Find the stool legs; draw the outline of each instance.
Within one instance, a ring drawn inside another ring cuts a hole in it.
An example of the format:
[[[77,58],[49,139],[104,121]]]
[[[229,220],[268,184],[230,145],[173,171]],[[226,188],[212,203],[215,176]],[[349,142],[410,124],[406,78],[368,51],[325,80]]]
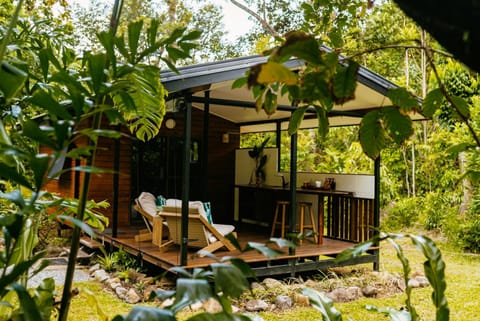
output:
[[[297,204],[299,208],[300,220],[300,224],[299,229],[302,234],[304,234],[305,229],[312,229],[312,230],[314,234],[314,240],[317,244],[318,240],[317,235],[317,229],[315,224],[315,220],[313,214],[312,208],[312,204],[309,202],[298,202]],[[310,225],[305,225],[305,209],[308,208],[310,223]],[[300,245],[302,242],[302,240],[300,240]]]
[[[287,201],[277,201],[273,222],[272,226],[271,235],[270,237],[274,237],[275,233],[276,226],[279,224],[281,225],[281,233],[280,237],[282,238],[286,237],[285,236],[286,218],[287,206],[291,203]],[[278,222],[279,217],[278,217],[280,209],[281,206],[281,213],[282,217],[281,218],[281,222]]]

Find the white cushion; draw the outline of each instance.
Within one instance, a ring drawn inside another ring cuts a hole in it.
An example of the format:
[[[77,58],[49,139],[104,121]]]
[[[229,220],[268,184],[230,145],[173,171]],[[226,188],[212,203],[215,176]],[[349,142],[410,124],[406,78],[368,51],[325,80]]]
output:
[[[197,208],[199,213],[200,214],[206,217],[206,213],[202,202],[200,201],[189,201],[189,208]],[[182,200],[176,199],[167,199],[166,202],[165,206],[170,207],[175,207],[181,209],[182,205]]]
[[[223,236],[227,235],[235,230],[235,227],[231,225],[219,224],[212,224],[215,229]],[[208,238],[209,238],[209,242],[212,243],[217,241],[216,237],[213,234],[209,233]]]
[[[140,206],[144,211],[153,216],[157,215],[157,211],[156,200],[154,195],[148,192],[142,192],[138,198],[137,199]]]

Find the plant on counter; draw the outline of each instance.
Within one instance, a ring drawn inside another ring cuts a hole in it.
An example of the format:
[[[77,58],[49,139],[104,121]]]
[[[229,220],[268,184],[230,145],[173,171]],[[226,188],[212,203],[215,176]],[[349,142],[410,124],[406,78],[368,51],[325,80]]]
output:
[[[251,150],[248,153],[251,158],[255,160],[255,167],[251,175],[249,184],[254,185],[254,184],[258,185],[262,185],[266,178],[266,174],[265,167],[267,159],[267,155],[263,153],[266,145],[269,140],[269,136],[259,145],[257,145]]]

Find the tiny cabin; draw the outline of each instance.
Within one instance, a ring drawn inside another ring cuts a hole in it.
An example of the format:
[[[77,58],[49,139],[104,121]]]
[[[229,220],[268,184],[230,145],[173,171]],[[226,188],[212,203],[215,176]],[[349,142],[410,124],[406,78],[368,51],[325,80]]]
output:
[[[140,229],[146,228],[143,218],[135,209],[135,199],[143,192],[169,199],[180,200],[182,207],[180,211],[184,218],[191,214],[183,208],[191,201],[209,202],[214,224],[234,225],[240,245],[250,241],[265,242],[272,236],[280,236],[277,227],[293,230],[299,225],[308,227],[315,235],[310,241],[300,242],[295,251],[291,251],[273,260],[258,254],[220,248],[213,253],[218,256],[231,255],[241,257],[254,268],[258,275],[284,274],[325,268],[336,264],[333,260],[339,252],[373,236],[379,224],[378,204],[379,188],[379,161],[375,161],[375,172],[368,175],[356,175],[298,172],[294,160],[287,172],[279,167],[281,151],[280,133],[286,130],[293,107],[283,98],[279,98],[278,112],[271,116],[256,112],[253,96],[246,88],[232,89],[233,80],[243,76],[250,67],[265,61],[265,57],[253,56],[180,68],[179,74],[168,71],[161,74],[163,84],[170,94],[167,111],[158,136],[147,142],[142,142],[127,134],[117,140],[101,138],[95,160],[95,166],[116,170],[117,174],[95,174],[92,180],[89,199],[106,200],[112,205],[104,212],[110,219],[111,227],[98,234],[98,240],[122,247],[134,255],[166,269],[176,266],[206,267],[212,260],[206,257],[190,257],[195,250],[190,248],[186,237],[185,243],[163,248],[164,240],[141,240],[135,237]],[[360,68],[357,78],[356,98],[341,106],[335,106],[329,118],[331,126],[358,125],[362,115],[372,109],[391,105],[386,93],[394,84],[365,68]],[[240,135],[245,133],[273,131],[278,137],[274,148],[265,149],[269,159],[266,165],[266,179],[261,185],[253,184],[250,179],[253,164],[247,150],[240,148]],[[67,173],[50,183],[49,190],[68,196],[77,196],[82,177],[75,173]],[[371,248],[370,254],[342,264],[372,263],[378,269],[378,248]],[[317,120],[306,116],[300,128],[315,128]],[[303,64],[293,58],[285,64],[294,70]],[[167,227],[181,229],[181,233],[189,233],[186,218],[183,226]],[[291,159],[296,160],[296,145],[291,143]],[[307,207],[299,208],[290,204],[303,204]],[[283,212],[286,217],[284,223],[280,218]],[[324,184],[335,181],[334,187]],[[153,230],[153,237],[159,237]]]

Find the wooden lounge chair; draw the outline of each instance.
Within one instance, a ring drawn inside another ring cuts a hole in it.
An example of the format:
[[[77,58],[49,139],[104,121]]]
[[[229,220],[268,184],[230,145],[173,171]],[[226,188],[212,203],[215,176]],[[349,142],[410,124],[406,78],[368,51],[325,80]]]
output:
[[[142,229],[135,237],[135,241],[138,242],[152,240],[152,244],[159,245],[161,242],[161,237],[168,237],[168,230],[165,225],[162,219],[158,216],[156,207],[155,198],[151,193],[146,192],[142,192],[139,197],[135,199],[134,209],[141,215],[147,229]],[[155,228],[156,223],[162,225],[161,229],[159,228]],[[156,232],[160,229],[160,233]],[[160,234],[157,236],[154,234]]]
[[[225,247],[228,251],[232,251],[236,249],[234,245],[229,240],[224,237],[228,234],[234,233],[234,226],[230,225],[216,224],[210,224],[205,216],[199,212],[202,211],[197,207],[189,207],[188,226],[188,246],[212,253],[220,248]],[[181,207],[164,206],[160,215],[168,224],[170,240],[160,244],[160,251],[166,251],[173,244],[181,245],[181,222],[182,216],[181,211]]]

